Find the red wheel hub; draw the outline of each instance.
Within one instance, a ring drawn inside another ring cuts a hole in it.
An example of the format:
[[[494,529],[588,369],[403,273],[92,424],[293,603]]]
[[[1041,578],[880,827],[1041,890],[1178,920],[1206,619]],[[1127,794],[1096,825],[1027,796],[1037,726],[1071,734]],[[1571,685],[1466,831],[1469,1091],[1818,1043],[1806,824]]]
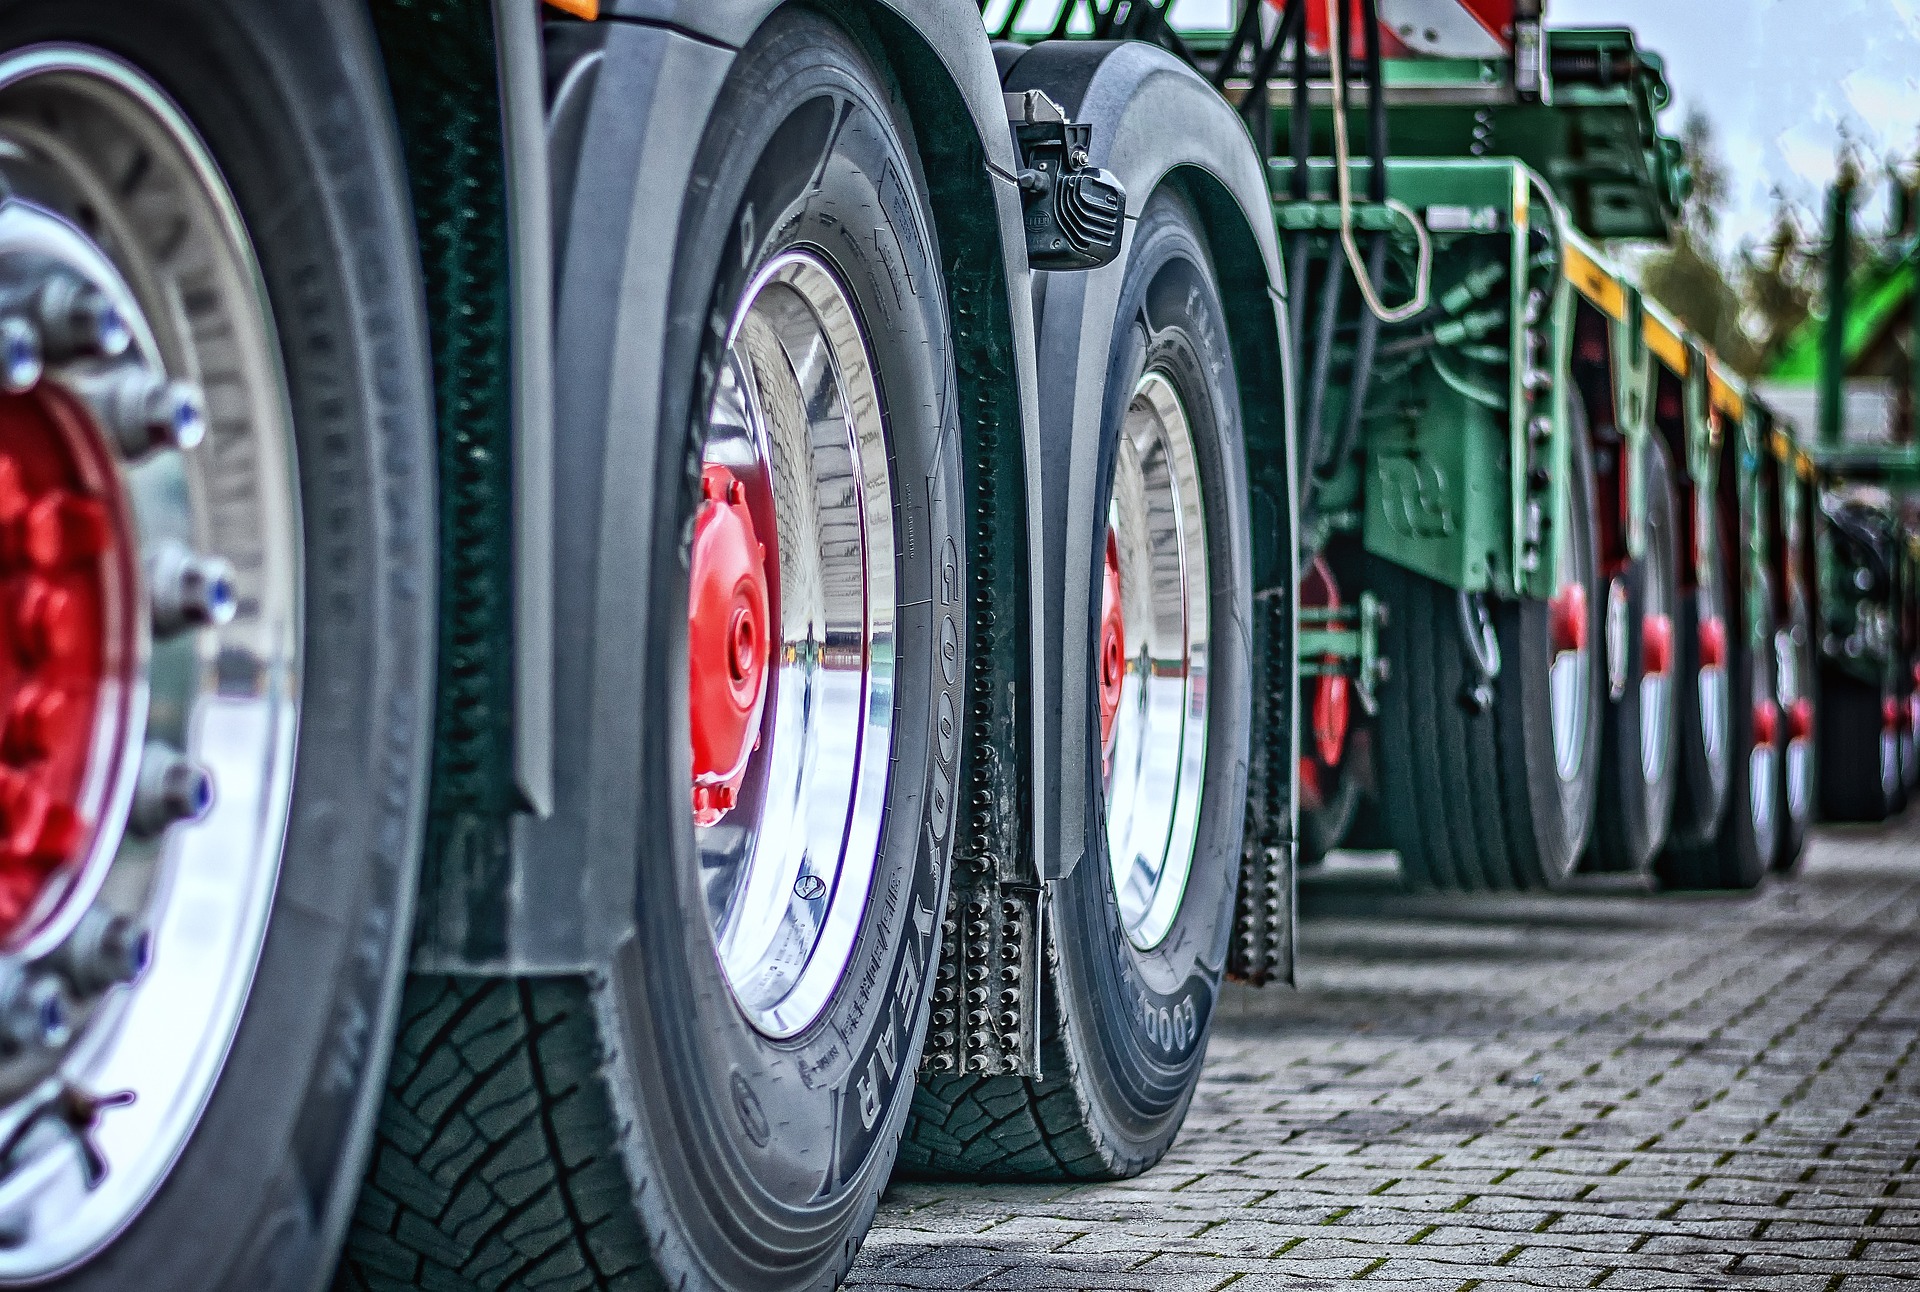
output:
[[[1813,724],[1813,708],[1810,699],[1802,697],[1793,701],[1787,712],[1788,722],[1788,738],[1790,742],[1807,740],[1811,737]]]
[[[1116,535],[1110,528],[1107,534],[1104,559],[1102,604],[1098,648],[1098,696],[1103,772],[1111,758],[1117,717],[1120,706],[1126,659],[1120,570]]]
[[[1889,733],[1898,729],[1900,704],[1895,697],[1887,697],[1883,699],[1882,710],[1883,729]]]
[[[734,805],[757,737],[768,684],[772,628],[765,548],[757,536],[743,483],[722,465],[707,465],[702,476],[703,501],[695,521],[691,563],[689,605],[689,706],[695,822],[703,827],[718,822]]]
[[[1642,627],[1643,671],[1646,675],[1664,677],[1671,671],[1673,658],[1673,627],[1671,617],[1666,615],[1650,615],[1644,617]]]
[[[122,528],[115,503],[99,495],[93,482],[113,479],[96,431],[61,396],[44,390],[28,395],[0,396],[0,938],[9,938],[51,901],[59,880],[86,857],[97,803],[86,802],[98,727],[108,706],[106,689],[128,665],[133,651],[110,642],[110,630],[129,631],[127,607],[114,605]]]
[[[1770,699],[1755,702],[1753,713],[1753,743],[1755,748],[1775,746],[1778,738],[1780,711],[1776,702]]]
[[[1727,658],[1727,635],[1725,621],[1719,616],[1700,621],[1698,628],[1699,664],[1702,669],[1725,667]]]
[[[1330,769],[1340,766],[1351,721],[1351,681],[1341,670],[1341,659],[1330,653],[1322,656],[1320,662],[1323,672],[1315,679],[1310,716],[1314,741],[1314,752],[1321,764]],[[1306,607],[1329,610],[1338,610],[1341,602],[1337,584],[1324,558],[1316,558],[1301,584],[1301,604]]]
[[[1584,584],[1572,583],[1562,587],[1549,601],[1549,625],[1552,644],[1555,653],[1586,651],[1588,642],[1589,618],[1587,594]]]

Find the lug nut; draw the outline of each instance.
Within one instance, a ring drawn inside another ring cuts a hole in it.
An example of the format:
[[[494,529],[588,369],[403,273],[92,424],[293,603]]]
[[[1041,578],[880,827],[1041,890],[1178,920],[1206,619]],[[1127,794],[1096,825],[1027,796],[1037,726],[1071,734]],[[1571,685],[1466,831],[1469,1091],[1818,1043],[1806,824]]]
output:
[[[24,1048],[54,1048],[64,1045],[71,1035],[71,1012],[65,991],[57,978],[41,973],[29,974],[10,962],[0,973],[0,1050],[15,1052]]]
[[[32,389],[39,381],[45,368],[40,333],[29,321],[15,316],[0,320],[0,388],[9,393],[20,394]]]
[[[153,958],[151,933],[127,915],[110,913],[96,905],[85,914],[71,936],[49,958],[49,964],[64,977],[76,995],[90,996],[116,985],[135,982],[144,972]]]
[[[198,385],[183,381],[171,381],[143,369],[129,366],[89,385],[87,392],[103,422],[125,456],[133,460],[160,449],[191,450],[204,439],[206,424],[204,398]]]
[[[137,836],[152,838],[160,834],[173,824],[198,820],[206,815],[213,802],[214,788],[210,773],[168,745],[155,741],[148,744],[143,753],[128,825]]]
[[[192,629],[223,626],[232,620],[238,606],[232,567],[220,558],[202,556],[177,543],[167,543],[150,558],[148,571],[154,633],[162,638]]]
[[[123,316],[101,288],[70,273],[61,272],[50,277],[34,296],[33,308],[42,336],[42,348],[47,359],[54,362],[87,357],[114,358],[127,351],[133,336]]]

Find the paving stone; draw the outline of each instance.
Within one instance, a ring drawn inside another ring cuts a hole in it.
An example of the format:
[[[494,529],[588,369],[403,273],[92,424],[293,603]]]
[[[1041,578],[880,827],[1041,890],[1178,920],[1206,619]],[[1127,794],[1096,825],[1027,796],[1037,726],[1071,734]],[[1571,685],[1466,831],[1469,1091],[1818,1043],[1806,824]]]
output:
[[[1475,1292],[1543,1288],[1876,1290],[1920,1282],[1920,823],[1817,835],[1802,873],[1748,898],[1651,894],[1622,879],[1597,880],[1569,894],[1455,898],[1404,893],[1386,857],[1339,857],[1303,882],[1300,990],[1227,988],[1218,1011],[1206,1071],[1181,1138],[1159,1167],[1132,1181],[1072,1186],[901,1183],[889,1191],[847,1286],[868,1292],[944,1288],[1110,1292],[1254,1292],[1344,1287]]]

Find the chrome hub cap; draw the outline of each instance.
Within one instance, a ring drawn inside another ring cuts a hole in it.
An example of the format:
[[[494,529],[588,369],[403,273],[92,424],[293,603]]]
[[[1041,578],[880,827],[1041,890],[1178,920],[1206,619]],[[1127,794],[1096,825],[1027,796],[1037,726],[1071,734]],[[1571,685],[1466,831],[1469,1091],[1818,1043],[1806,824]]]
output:
[[[1114,628],[1115,640],[1098,647],[1102,705],[1104,806],[1111,877],[1123,926],[1134,945],[1146,951],[1162,943],[1177,917],[1191,871],[1205,771],[1209,601],[1209,570],[1203,504],[1190,425],[1173,384],[1157,369],[1142,377],[1127,410],[1117,451],[1109,512],[1108,548],[1112,577],[1106,578],[1102,622]],[[1106,686],[1108,644],[1118,645],[1117,687]]]
[[[692,808],[706,908],[722,972],[739,1006],[756,1027],[772,1037],[794,1036],[819,1018],[851,962],[879,852],[894,722],[895,546],[889,462],[873,359],[851,299],[824,258],[797,250],[778,257],[754,278],[736,315],[707,420],[701,509],[696,517],[689,608],[690,721],[694,745]]]
[[[1716,769],[1724,768],[1731,714],[1727,671],[1728,643],[1723,592],[1718,583],[1718,559],[1704,562],[1696,595],[1697,617],[1696,622],[1698,671],[1695,680],[1703,750],[1709,765]],[[1695,551],[1702,553],[1717,553],[1716,519],[1711,505],[1695,502]]]
[[[1549,674],[1551,715],[1557,773],[1563,782],[1574,781],[1582,774],[1593,682],[1587,585],[1592,572],[1585,564],[1591,554],[1583,551],[1570,533],[1560,541],[1557,562],[1556,592],[1548,604],[1549,631],[1554,655]]]
[[[0,638],[0,1078],[0,1280],[40,1279],[82,1261],[137,1215],[188,1139],[222,1068],[255,969],[278,873],[291,783],[299,681],[300,541],[289,408],[263,286],[232,199],[193,131],[157,89],[117,59],[85,50],[41,46],[0,62],[0,282]]]
[[[1786,726],[1785,785],[1789,818],[1795,821],[1806,821],[1811,811],[1812,771],[1811,757],[1812,703],[1808,691],[1807,643],[1799,630],[1780,630],[1774,636],[1777,704]]]
[[[1641,639],[1640,716],[1640,760],[1644,782],[1657,785],[1666,774],[1673,750],[1674,607],[1670,602],[1674,572],[1668,565],[1670,547],[1663,541],[1649,541],[1647,550],[1650,563],[1639,628]]]

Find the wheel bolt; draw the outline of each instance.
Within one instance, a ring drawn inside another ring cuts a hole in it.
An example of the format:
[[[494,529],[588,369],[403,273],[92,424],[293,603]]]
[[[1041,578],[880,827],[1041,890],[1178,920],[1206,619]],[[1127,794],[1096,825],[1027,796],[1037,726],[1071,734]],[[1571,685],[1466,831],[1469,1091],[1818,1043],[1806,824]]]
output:
[[[89,392],[97,412],[124,455],[133,460],[160,449],[191,450],[203,440],[206,427],[205,400],[199,387],[191,382],[169,380],[140,368],[125,368],[92,385]]]
[[[48,959],[76,993],[83,996],[93,995],[112,986],[134,982],[143,974],[153,958],[151,932],[127,915],[111,913],[95,905],[82,918],[72,935]]]
[[[202,556],[175,542],[161,546],[150,559],[148,573],[154,634],[163,638],[191,629],[222,626],[232,621],[238,605],[231,565],[219,558]]]
[[[128,825],[136,835],[149,838],[159,835],[173,824],[199,820],[209,811],[213,803],[214,787],[210,773],[170,746],[156,741],[148,743],[143,753]]]
[[[9,393],[20,394],[32,389],[39,381],[45,368],[40,333],[30,322],[16,316],[0,320],[0,388]]]
[[[57,978],[43,973],[28,974],[10,962],[0,972],[0,1050],[15,1052],[24,1048],[54,1048],[64,1045],[71,1035],[71,1011],[65,990]]]
[[[71,273],[59,273],[46,280],[34,298],[34,309],[42,336],[42,348],[47,359],[54,362],[87,357],[114,358],[125,352],[133,340],[128,324],[103,290]]]

